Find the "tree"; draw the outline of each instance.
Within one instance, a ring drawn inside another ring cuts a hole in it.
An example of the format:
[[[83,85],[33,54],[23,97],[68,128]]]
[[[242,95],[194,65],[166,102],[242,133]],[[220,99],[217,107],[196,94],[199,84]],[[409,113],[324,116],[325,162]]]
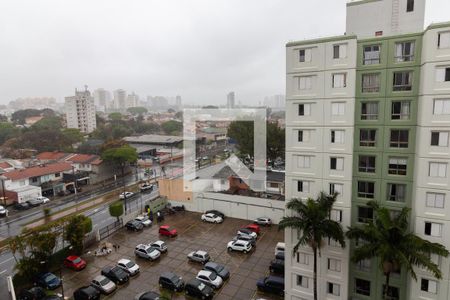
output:
[[[280,157],[284,158],[285,154],[285,129],[280,128],[274,123],[267,123],[267,157],[273,161],[277,158]]]
[[[122,120],[123,117],[121,113],[117,112],[113,112],[115,113],[111,113],[108,115],[109,119],[113,121]]]
[[[374,210],[375,217],[374,221],[357,227],[350,227],[346,235],[350,239],[363,242],[356,246],[351,259],[354,263],[367,259],[378,258],[380,263],[379,267],[385,276],[385,284],[383,292],[383,298],[388,299],[390,277],[391,273],[402,269],[411,274],[411,277],[417,281],[417,277],[413,267],[424,268],[431,272],[438,280],[443,276],[438,265],[431,260],[430,254],[436,254],[440,256],[447,257],[449,252],[444,246],[438,243],[433,243],[423,239],[414,234],[409,228],[409,216],[410,208],[405,207],[400,211],[394,214],[388,208],[379,206],[375,201],[369,201],[368,206]]]
[[[32,130],[53,130],[57,129],[58,130],[62,129],[62,119],[59,117],[54,116],[52,117],[45,117],[35,123],[31,126]]]
[[[298,199],[292,199],[287,204],[287,209],[292,210],[293,215],[289,216],[283,217],[279,224],[279,230],[289,228],[297,231],[298,241],[293,249],[292,255],[296,254],[299,247],[307,245],[312,248],[314,261],[313,270],[313,287],[314,299],[317,300],[317,255],[321,256],[321,249],[324,243],[324,240],[329,238],[339,243],[341,247],[345,247],[345,242],[344,233],[341,224],[329,218],[332,207],[338,194],[328,195],[322,192],[316,200],[309,198],[304,202]]]
[[[25,122],[26,118],[34,116],[41,116],[41,111],[36,109],[26,109],[22,110],[19,110],[14,112],[11,116],[11,121],[12,121],[17,124],[21,124],[21,125],[25,124]]]
[[[62,134],[68,142],[69,143],[72,145],[72,144],[84,142],[84,136],[80,131],[79,129],[71,128],[66,128],[62,130]]]
[[[65,240],[67,240],[73,248],[77,254],[81,254],[84,246],[83,243],[84,236],[92,230],[92,221],[90,218],[83,215],[78,215],[71,217],[68,221],[67,225],[65,227]]]
[[[167,121],[161,124],[161,127],[166,134],[175,135],[177,135],[181,133],[183,129],[183,126],[181,122],[173,120],[169,120],[171,121]]]
[[[131,107],[127,109],[127,112],[131,113],[133,115],[138,115],[147,113],[149,111],[144,107]]]
[[[2,145],[6,141],[11,138],[16,137],[21,134],[21,130],[13,125],[14,124],[8,123],[3,122],[1,123],[0,124],[0,145]]]
[[[109,212],[112,217],[116,217],[117,219],[117,221],[119,221],[119,217],[123,215],[124,210],[123,209],[123,205],[121,201],[116,201],[118,202],[111,203],[109,206]]]

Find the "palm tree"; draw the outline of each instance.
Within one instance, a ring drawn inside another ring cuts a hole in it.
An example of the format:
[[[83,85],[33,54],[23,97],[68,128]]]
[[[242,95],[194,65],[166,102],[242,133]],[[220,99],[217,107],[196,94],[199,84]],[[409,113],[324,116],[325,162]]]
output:
[[[417,280],[416,274],[413,268],[418,267],[424,268],[431,272],[439,280],[442,276],[439,266],[431,260],[430,255],[435,254],[446,257],[448,256],[449,252],[443,245],[430,242],[419,237],[409,230],[409,215],[410,209],[406,207],[396,214],[392,214],[386,207],[380,207],[375,201],[369,201],[368,206],[374,209],[375,217],[374,221],[358,227],[350,227],[346,235],[348,238],[363,242],[353,250],[352,261],[356,263],[366,259],[370,259],[375,257],[379,258],[380,263],[379,267],[385,276],[385,285],[383,293],[384,299],[387,299],[389,288],[389,282],[391,273],[403,269],[410,273],[413,278]]]
[[[279,224],[279,230],[288,228],[297,230],[298,234],[298,241],[293,249],[293,255],[295,255],[299,247],[307,245],[312,248],[314,258],[313,275],[313,284],[314,300],[317,300],[317,255],[321,256],[321,249],[324,243],[324,239],[331,239],[338,242],[343,247],[345,247],[345,239],[343,230],[341,224],[329,218],[330,212],[338,194],[328,195],[322,192],[316,200],[309,198],[305,201],[297,199],[293,199],[288,202],[286,207],[293,212],[292,216],[283,217]]]

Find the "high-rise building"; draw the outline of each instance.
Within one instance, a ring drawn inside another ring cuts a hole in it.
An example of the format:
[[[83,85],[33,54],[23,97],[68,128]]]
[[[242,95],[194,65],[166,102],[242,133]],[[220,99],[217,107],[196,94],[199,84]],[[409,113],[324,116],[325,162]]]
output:
[[[94,90],[93,95],[95,104],[100,110],[105,111],[109,100],[110,100],[110,92],[102,88],[97,88],[99,89]]]
[[[147,101],[153,109],[162,109],[164,110],[168,108],[169,106],[169,102],[167,98],[162,96],[147,96]]]
[[[125,90],[121,89],[118,89],[114,91],[113,105],[114,109],[117,109],[122,110],[126,109],[126,101],[127,95]]]
[[[235,93],[233,92],[229,92],[227,95],[227,108],[234,108],[235,106]]]
[[[182,100],[181,96],[177,95],[175,101],[175,105],[179,110],[182,106]]]
[[[96,129],[96,112],[94,102],[94,97],[92,97],[86,86],[85,91],[79,91],[75,90],[75,96],[65,97],[65,106],[67,125],[68,128],[75,128],[79,130],[84,133],[90,133]]]
[[[285,106],[285,96],[283,95],[275,95],[271,96],[266,96],[264,99],[263,105],[267,107],[274,108],[284,108]]]
[[[133,92],[133,93],[128,95],[126,101],[126,108],[135,107],[139,106],[139,96],[137,95]]]
[[[286,114],[286,199],[316,197],[320,191],[340,193],[329,218],[342,222],[342,227],[362,225],[373,220],[374,213],[366,202],[373,200],[395,212],[406,206],[412,209],[410,224],[413,231],[421,237],[442,244],[450,250],[450,212],[447,205],[450,200],[450,147],[449,143],[450,121],[450,23],[433,24],[424,29],[425,0],[360,0],[347,3],[347,34],[341,36],[291,42],[286,45],[287,73]],[[318,260],[318,299],[381,299],[385,281],[376,259],[363,261],[357,264],[350,262],[352,244],[343,249],[331,241],[327,241]],[[417,282],[404,270],[392,275],[388,289],[391,299],[448,299],[450,259],[434,257],[443,273],[443,278],[438,280],[422,269],[417,269]],[[308,247],[302,247],[294,256],[286,254],[286,300],[313,299],[313,257]],[[292,230],[285,230],[286,250],[291,253],[298,237]]]

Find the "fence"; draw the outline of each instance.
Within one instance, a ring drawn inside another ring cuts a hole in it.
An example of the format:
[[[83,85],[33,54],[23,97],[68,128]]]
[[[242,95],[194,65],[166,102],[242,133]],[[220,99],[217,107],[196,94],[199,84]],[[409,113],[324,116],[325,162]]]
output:
[[[101,240],[109,236],[120,229],[121,228],[123,224],[121,219],[117,220],[115,222],[100,229],[99,230],[99,239]]]

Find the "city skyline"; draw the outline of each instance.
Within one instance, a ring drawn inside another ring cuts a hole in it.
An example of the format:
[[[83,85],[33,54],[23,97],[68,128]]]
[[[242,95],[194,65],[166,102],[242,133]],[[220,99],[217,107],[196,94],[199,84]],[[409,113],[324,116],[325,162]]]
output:
[[[66,1],[64,5],[51,1],[36,3],[25,1],[3,3],[0,16],[3,39],[0,43],[0,54],[3,60],[0,74],[4,79],[0,84],[0,105],[19,98],[53,96],[59,102],[63,102],[64,97],[75,88],[87,84],[91,89],[102,88],[111,91],[122,88],[142,96],[153,95],[182,95],[184,104],[223,104],[229,91],[236,91],[236,102],[245,105],[257,105],[265,96],[279,94],[284,90],[284,44],[300,35],[305,38],[344,34],[345,1],[328,1],[316,8],[314,3],[261,1],[242,3],[235,1],[218,2],[213,6],[204,1],[164,3],[135,2],[131,7],[122,1],[89,3],[84,6],[78,2]],[[434,0],[427,11],[425,23],[445,21],[445,13],[450,6],[446,0]],[[30,8],[23,11],[24,3]],[[49,22],[36,22],[44,18]]]

